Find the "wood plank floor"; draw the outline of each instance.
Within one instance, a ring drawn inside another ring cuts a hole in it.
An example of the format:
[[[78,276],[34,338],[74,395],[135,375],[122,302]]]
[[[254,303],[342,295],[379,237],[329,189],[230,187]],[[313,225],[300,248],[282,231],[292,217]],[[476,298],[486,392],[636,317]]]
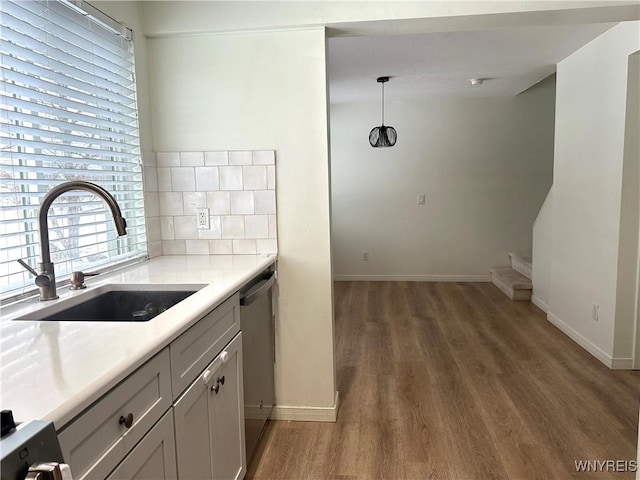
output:
[[[542,312],[528,302],[512,302],[490,283],[335,282],[337,380],[341,403],[337,423],[271,422],[248,469],[248,479],[476,479],[635,478],[633,473],[576,473],[575,460],[635,460],[640,396],[640,372],[609,370],[548,322]]]

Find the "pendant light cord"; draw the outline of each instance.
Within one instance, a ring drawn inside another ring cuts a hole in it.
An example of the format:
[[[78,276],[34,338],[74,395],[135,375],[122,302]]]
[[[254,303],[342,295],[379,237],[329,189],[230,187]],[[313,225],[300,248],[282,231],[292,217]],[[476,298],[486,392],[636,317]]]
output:
[[[382,126],[384,126],[384,82],[381,83],[382,89],[382,100],[381,104],[382,120]]]

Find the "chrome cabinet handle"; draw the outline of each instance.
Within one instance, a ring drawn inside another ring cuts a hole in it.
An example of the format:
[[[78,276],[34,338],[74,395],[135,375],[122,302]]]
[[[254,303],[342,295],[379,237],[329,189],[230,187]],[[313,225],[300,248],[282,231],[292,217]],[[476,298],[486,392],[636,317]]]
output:
[[[130,413],[125,417],[120,415],[119,422],[120,425],[124,425],[127,429],[131,427],[133,423],[133,415],[134,414]]]
[[[218,377],[216,380],[216,385],[210,387],[211,391],[215,392],[217,395],[219,391],[221,386],[224,385],[225,381],[225,376],[223,375],[222,377]]]

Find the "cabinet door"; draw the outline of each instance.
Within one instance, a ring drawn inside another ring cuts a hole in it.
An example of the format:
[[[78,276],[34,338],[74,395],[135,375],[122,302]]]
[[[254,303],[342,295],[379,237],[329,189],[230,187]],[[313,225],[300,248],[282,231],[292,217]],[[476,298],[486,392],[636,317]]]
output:
[[[212,441],[215,478],[222,480],[242,479],[246,472],[246,457],[244,436],[245,432],[244,427],[243,375],[242,360],[242,334],[240,333],[226,346],[221,355],[224,359],[223,365],[216,371],[212,385],[219,385],[219,389],[211,391],[210,414],[213,418],[215,427],[212,431]]]
[[[176,446],[178,477],[182,480],[218,479],[223,480],[242,479],[246,472],[246,457],[244,439],[244,418],[241,337],[240,332],[189,387],[174,405]]]
[[[178,400],[174,406],[176,447],[178,476],[182,480],[197,480],[214,478],[211,454],[211,443],[210,438],[211,424],[213,420],[209,415],[209,404],[210,384],[202,373]]]
[[[125,479],[130,480],[167,480],[176,478],[176,465],[174,431],[173,413],[170,409],[161,419],[143,438],[140,442],[125,458],[107,478],[111,480]]]

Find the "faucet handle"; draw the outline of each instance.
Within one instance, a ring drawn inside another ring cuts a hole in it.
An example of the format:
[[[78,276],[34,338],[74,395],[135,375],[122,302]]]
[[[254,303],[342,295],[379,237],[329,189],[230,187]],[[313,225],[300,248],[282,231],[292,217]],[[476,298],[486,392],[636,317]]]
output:
[[[40,273],[40,274],[23,260],[18,258],[17,262],[19,263],[27,270],[33,275],[35,276],[35,285],[41,288],[46,288],[50,286],[52,279],[51,275],[46,272]]]
[[[84,284],[85,277],[96,276],[102,272],[85,273],[81,271],[73,271],[70,276],[70,280],[71,284],[69,288],[72,290],[76,290],[85,289],[86,287],[85,282]]]
[[[37,277],[39,275],[35,269],[28,264],[23,260],[22,259],[18,259],[17,262],[21,264],[23,267],[33,275]]]

